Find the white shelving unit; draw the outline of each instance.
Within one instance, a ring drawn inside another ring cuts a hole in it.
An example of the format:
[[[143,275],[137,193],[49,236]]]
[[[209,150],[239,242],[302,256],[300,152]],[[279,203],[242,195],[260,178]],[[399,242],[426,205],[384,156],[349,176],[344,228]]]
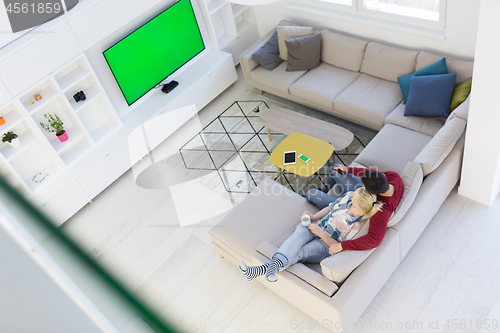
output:
[[[10,184],[27,196],[52,180],[62,171],[109,134],[120,127],[122,123],[109,100],[84,54],[82,54],[55,72],[25,91],[5,105],[0,108],[0,115],[5,119],[5,124],[0,126],[0,132],[2,136],[4,132],[12,131],[17,134],[21,144],[17,147],[13,147],[5,142],[0,144],[0,174],[6,178]],[[40,122],[47,124],[45,114],[55,114],[63,121],[64,127],[69,139],[62,143],[53,132],[47,132],[40,126]],[[72,96],[78,91],[84,91],[87,97],[84,101],[76,102]],[[34,99],[34,94],[40,94],[42,98],[38,100]]]
[[[215,48],[231,53],[235,64],[239,63],[239,56],[243,50],[247,48],[255,42],[259,38],[257,30],[252,6],[243,5],[230,3],[225,0],[202,0],[202,4],[204,14],[208,23],[208,29]]]
[[[19,146],[13,147],[7,143],[2,143],[0,147],[0,174],[6,177],[10,184],[24,194],[28,194],[42,184],[31,180],[37,174],[42,174],[48,165],[54,165],[50,168],[52,175],[58,173],[62,167],[61,163],[53,153],[51,153],[43,143],[43,139],[38,131],[29,118],[27,110],[25,110],[21,101],[11,101],[11,103],[1,108],[0,109],[0,114],[5,120],[5,124],[0,126],[1,135],[9,131],[11,131],[18,135]],[[49,96],[52,96],[51,88],[47,91],[48,85],[45,82],[40,85],[45,91],[50,92]],[[45,181],[49,181],[49,177],[46,177]]]
[[[250,6],[246,6],[237,4],[232,4],[231,6],[234,21],[236,25],[237,37],[239,37],[245,33],[246,31],[255,26],[255,21],[254,17],[253,10]]]

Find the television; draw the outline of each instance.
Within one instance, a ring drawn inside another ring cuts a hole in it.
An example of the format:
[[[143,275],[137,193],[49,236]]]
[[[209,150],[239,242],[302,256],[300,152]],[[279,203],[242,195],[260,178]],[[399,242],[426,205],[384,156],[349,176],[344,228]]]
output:
[[[192,5],[190,0],[180,0],[128,35],[104,51],[103,54],[110,69],[123,95],[129,106],[131,105],[205,49],[205,47]]]

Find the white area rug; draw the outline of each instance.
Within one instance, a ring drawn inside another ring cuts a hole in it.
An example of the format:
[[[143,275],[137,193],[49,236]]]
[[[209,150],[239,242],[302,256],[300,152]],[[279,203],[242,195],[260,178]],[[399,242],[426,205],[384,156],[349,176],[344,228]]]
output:
[[[270,151],[286,136],[280,133],[272,132],[272,141],[268,139],[267,129],[259,123],[259,112],[255,112],[256,105],[261,109],[276,107],[283,107],[345,127],[355,134],[355,138],[347,150],[337,152],[336,162],[349,165],[374,136],[370,133],[338,122],[335,117],[310,109],[297,107],[246,90],[236,100],[242,103],[232,106],[223,113],[190,140],[177,152],[161,161],[163,165],[162,174],[171,174],[176,176],[156,178],[155,183],[165,182],[171,194],[181,226],[193,225],[225,212],[238,203],[266,177],[278,181],[278,170],[268,159]],[[303,196],[307,190],[306,178],[285,172],[285,185]],[[310,187],[322,188],[326,182],[328,168],[324,167],[318,174],[310,179]]]

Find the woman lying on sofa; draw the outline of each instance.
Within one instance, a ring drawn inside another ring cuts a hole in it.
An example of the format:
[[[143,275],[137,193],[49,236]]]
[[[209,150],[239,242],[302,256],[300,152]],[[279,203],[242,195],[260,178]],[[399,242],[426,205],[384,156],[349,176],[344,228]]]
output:
[[[362,227],[365,221],[381,209],[382,203],[378,201],[376,196],[368,192],[363,186],[354,191],[348,192],[314,215],[307,212],[303,214],[309,216],[311,221],[318,221],[318,223],[310,223],[307,227],[300,223],[293,234],[280,246],[278,250],[269,261],[262,265],[249,267],[242,261],[239,267],[249,281],[257,277],[265,274],[266,280],[273,283],[277,281],[277,273],[298,262],[320,263],[324,259],[334,253],[329,249],[334,245],[346,240],[352,239]]]

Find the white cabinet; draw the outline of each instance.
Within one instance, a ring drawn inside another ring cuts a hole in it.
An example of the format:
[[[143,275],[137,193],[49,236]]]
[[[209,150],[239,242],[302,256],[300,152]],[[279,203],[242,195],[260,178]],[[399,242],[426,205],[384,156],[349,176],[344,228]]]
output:
[[[139,0],[104,0],[84,11],[75,17],[70,19],[68,22],[83,50],[86,50],[112,33],[128,23],[138,16],[143,13],[143,8]]]
[[[66,22],[59,27],[37,39],[0,62],[0,79],[14,96],[20,93],[31,85],[41,80],[55,70],[78,55],[82,50]]]
[[[0,81],[0,105],[6,103],[13,97],[8,90],[1,80]]]
[[[225,0],[201,0],[203,11],[208,27],[209,33],[214,45],[217,49],[226,51],[233,55],[233,60],[235,65],[239,63],[239,55],[246,49],[258,40],[259,38],[252,6],[229,3]]]
[[[231,84],[237,80],[237,75],[234,69],[233,62],[228,57],[227,61],[221,62],[197,82],[196,82],[188,92],[189,99],[197,108],[199,110],[209,103],[212,99],[223,91]]]
[[[89,198],[93,198],[96,196],[131,167],[128,142],[126,140],[111,152],[105,156],[79,177],[78,178],[79,183]]]
[[[18,135],[19,147],[13,147],[6,143],[0,143],[0,172],[9,180],[12,185],[28,195],[55,179],[59,173],[74,162],[101,140],[121,126],[121,122],[109,101],[84,55],[80,55],[67,64],[19,95],[8,103],[0,108],[0,114],[5,120],[5,124],[0,126],[0,135],[10,131]],[[54,133],[47,132],[40,126],[41,122],[48,124],[44,114],[57,115],[63,122],[65,130],[69,138],[66,142],[60,141]],[[88,92],[88,98],[83,102],[76,103],[72,96],[76,89]],[[33,95],[40,94],[41,99],[37,100]]]
[[[64,188],[64,189],[38,208],[49,217],[50,220],[55,223],[55,226],[59,226],[63,223],[75,213],[88,203],[91,199],[77,181],[74,181]]]

